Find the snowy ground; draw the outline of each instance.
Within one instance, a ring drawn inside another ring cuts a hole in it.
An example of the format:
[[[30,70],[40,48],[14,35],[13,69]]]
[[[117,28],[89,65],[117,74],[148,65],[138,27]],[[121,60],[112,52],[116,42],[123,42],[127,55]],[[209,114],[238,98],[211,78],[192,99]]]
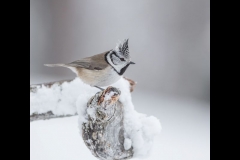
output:
[[[137,88],[132,94],[133,103],[136,111],[150,115],[152,115],[160,119],[162,126],[162,130],[160,136],[156,140],[149,157],[147,160],[210,160],[210,107],[208,103],[191,100],[186,100],[166,97],[155,93],[140,92]],[[54,119],[42,121],[38,121],[30,123],[30,160],[92,160],[96,159],[90,152],[85,145],[79,133],[78,124],[78,116],[68,118]],[[134,160],[139,160],[135,158]]]

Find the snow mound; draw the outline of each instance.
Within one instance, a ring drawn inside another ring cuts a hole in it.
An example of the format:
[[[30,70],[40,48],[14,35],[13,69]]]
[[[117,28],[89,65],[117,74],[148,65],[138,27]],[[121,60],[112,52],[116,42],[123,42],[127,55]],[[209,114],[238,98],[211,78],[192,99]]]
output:
[[[93,113],[95,112],[91,110],[87,110],[87,103],[90,98],[100,91],[99,89],[90,86],[82,82],[79,78],[75,78],[72,82],[65,82],[61,85],[55,84],[50,88],[43,86],[38,86],[36,93],[30,92],[30,116],[34,113],[45,113],[51,111],[56,115],[72,115],[78,113],[79,117],[79,121],[78,121],[80,132],[81,132],[82,123],[86,121],[84,115],[86,115],[86,112]],[[129,82],[122,77],[120,80],[111,86],[115,87],[120,89],[121,93],[119,100],[123,103],[124,109],[124,125],[125,131],[124,135],[125,139],[124,144],[125,150],[133,146],[134,152],[134,157],[140,158],[144,158],[148,157],[150,151],[155,137],[159,135],[161,130],[161,126],[160,121],[156,118],[152,116],[147,116],[144,114],[139,113],[135,110],[131,99],[130,86]]]
[[[47,87],[43,85],[41,86],[37,86],[37,90],[36,93],[30,92],[30,116],[34,113],[45,113],[49,111],[51,111],[56,115],[68,115],[68,114],[72,115],[76,113],[77,113],[76,107],[76,103],[77,99],[80,94],[84,95],[85,94],[84,98],[88,98],[87,96],[93,95],[100,90],[94,87],[91,87],[83,83],[79,78],[75,78],[73,81],[69,82],[65,82],[61,85],[55,84],[50,88]]]

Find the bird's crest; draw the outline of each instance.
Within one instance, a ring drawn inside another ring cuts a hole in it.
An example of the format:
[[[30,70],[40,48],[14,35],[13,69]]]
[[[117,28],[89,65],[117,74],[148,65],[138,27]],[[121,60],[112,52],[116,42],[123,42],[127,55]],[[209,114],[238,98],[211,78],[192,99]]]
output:
[[[124,39],[126,40],[122,40],[124,41],[122,42],[118,44],[117,43],[116,50],[116,51],[120,52],[125,56],[123,57],[129,58],[129,52],[128,43],[128,39]]]

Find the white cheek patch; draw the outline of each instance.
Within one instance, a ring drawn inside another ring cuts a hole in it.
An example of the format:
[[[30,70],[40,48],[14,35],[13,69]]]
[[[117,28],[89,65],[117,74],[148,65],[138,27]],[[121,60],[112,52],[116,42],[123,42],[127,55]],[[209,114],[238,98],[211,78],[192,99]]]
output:
[[[117,56],[113,55],[112,56],[112,62],[116,65],[122,64],[123,63]]]

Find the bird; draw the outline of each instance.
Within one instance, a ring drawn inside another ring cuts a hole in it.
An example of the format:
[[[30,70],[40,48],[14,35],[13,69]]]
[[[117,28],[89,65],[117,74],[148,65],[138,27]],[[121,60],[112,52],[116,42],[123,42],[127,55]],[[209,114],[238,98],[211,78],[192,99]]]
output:
[[[123,41],[118,44],[117,44],[115,48],[107,51],[100,54],[98,54],[68,63],[64,64],[63,63],[55,64],[44,64],[45,66],[52,67],[64,67],[68,68],[74,72],[83,82],[93,87],[99,88],[101,90],[105,90],[100,87],[103,87],[108,86],[118,81],[123,75],[126,70],[131,64],[135,64],[135,63],[131,61],[131,58],[129,53],[128,40],[130,39],[124,39]]]

